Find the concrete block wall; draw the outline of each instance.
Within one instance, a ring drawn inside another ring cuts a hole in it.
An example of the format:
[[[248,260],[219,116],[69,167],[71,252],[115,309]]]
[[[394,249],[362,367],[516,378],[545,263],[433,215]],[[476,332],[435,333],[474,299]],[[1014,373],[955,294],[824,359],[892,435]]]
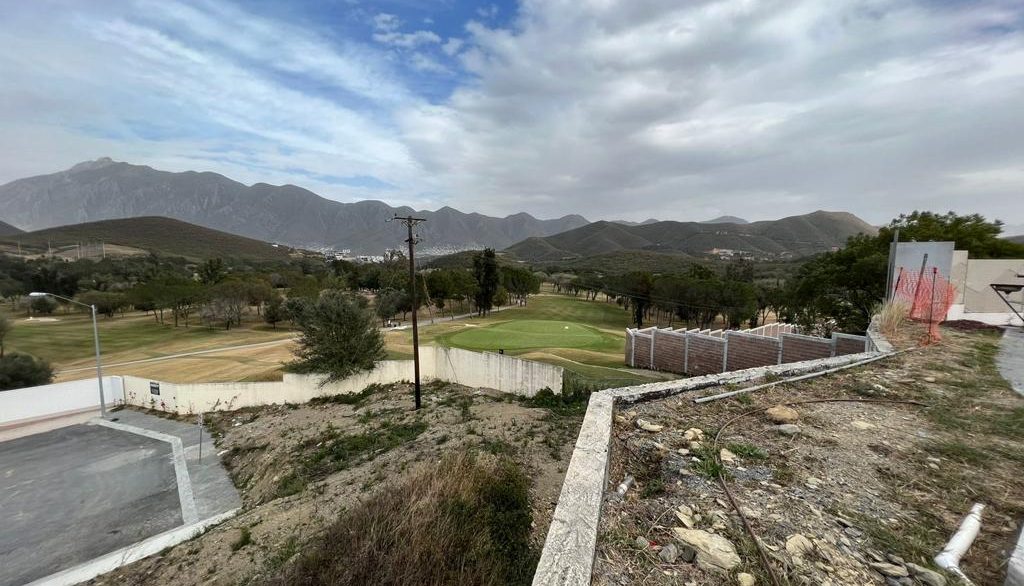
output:
[[[653,361],[653,369],[671,372],[683,372],[685,368],[685,361],[687,338],[683,333],[661,330],[654,330],[652,333],[655,349]]]
[[[666,371],[695,376],[772,365],[860,353],[874,349],[872,342],[865,336],[836,333],[830,339],[796,334],[792,324],[768,324],[751,330],[736,331],[712,330],[692,330],[663,328],[627,329],[625,349],[625,363],[631,367]]]
[[[779,339],[761,335],[738,332],[728,332],[726,336],[727,345],[726,364],[725,370],[730,371],[779,364],[781,345]]]
[[[827,358],[833,356],[833,341],[828,339],[791,333],[785,333],[780,336],[781,343],[782,361],[784,363]]]
[[[688,335],[688,354],[686,358],[686,374],[693,376],[723,372],[726,343],[724,339],[701,334]]]
[[[840,356],[865,352],[870,350],[867,337],[838,333],[833,333],[832,338],[834,349],[834,356]]]
[[[97,378],[79,380],[4,391],[0,392],[0,431],[11,428],[82,413],[99,412],[99,388]],[[108,408],[123,403],[125,399],[121,376],[107,376],[103,378],[104,402]]]

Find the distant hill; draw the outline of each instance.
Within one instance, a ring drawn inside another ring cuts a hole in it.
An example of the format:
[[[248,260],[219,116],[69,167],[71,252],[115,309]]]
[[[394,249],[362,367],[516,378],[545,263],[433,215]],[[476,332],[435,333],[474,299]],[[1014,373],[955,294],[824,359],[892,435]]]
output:
[[[64,226],[0,237],[0,246],[5,252],[13,253],[20,249],[23,254],[39,254],[50,253],[68,258],[78,258],[80,245],[82,257],[94,258],[104,255],[111,256],[155,253],[167,256],[177,256],[195,260],[217,257],[251,260],[288,260],[292,249],[191,224],[174,219],[158,217],[141,217],[127,219],[109,220]]]
[[[1024,244],[1024,235],[1019,235],[1017,236],[1012,236],[1006,237],[1006,239],[1019,244]]]
[[[646,225],[626,226],[611,222],[597,222],[553,236],[527,239],[508,248],[517,258],[532,262],[555,261],[633,250],[669,253],[682,253],[694,256],[719,255],[735,253],[770,258],[799,257],[826,251],[843,245],[850,236],[860,233],[875,234],[878,230],[850,213],[818,211],[809,214],[746,224],[715,224],[666,221]]]
[[[551,235],[587,224],[587,220],[575,214],[552,220],[540,220],[522,212],[501,219],[444,207],[436,211],[418,211],[408,207],[395,208],[377,200],[343,203],[327,199],[295,185],[278,186],[261,183],[248,186],[215,173],[189,171],[176,174],[104,158],[79,164],[66,171],[22,179],[0,186],[0,208],[8,221],[30,230],[110,219],[151,216],[169,217],[229,233],[306,248],[350,249],[354,254],[382,254],[386,249],[404,247],[405,232],[401,225],[384,223],[395,215],[414,215],[428,220],[416,228],[424,248],[455,250],[486,247],[503,248],[529,237]]]
[[[24,232],[22,230],[14,226],[4,222],[0,220],[0,236],[3,236],[17,234]]]
[[[745,219],[734,216],[724,215],[726,216],[722,216],[701,222],[699,223],[710,224],[748,224],[749,222]]]

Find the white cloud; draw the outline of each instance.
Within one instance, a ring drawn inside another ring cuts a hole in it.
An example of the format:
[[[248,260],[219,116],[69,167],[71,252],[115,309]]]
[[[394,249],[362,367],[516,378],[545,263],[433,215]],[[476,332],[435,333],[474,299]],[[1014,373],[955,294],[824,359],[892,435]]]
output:
[[[424,30],[419,30],[409,33],[403,33],[399,30],[403,23],[398,17],[392,14],[382,13],[373,17],[375,32],[372,37],[376,42],[400,48],[411,49],[421,45],[441,43],[441,37],[432,31]]]
[[[455,56],[464,45],[464,40],[456,37],[450,37],[442,46],[441,48],[444,53],[449,56]]]
[[[988,173],[967,192],[962,178],[980,170],[1008,168],[1024,160],[1024,109],[1019,106],[1024,90],[1024,5],[1001,0],[949,5],[891,0],[678,2],[671,0],[600,1],[524,0],[517,20],[505,29],[470,22],[468,46],[458,57],[477,79],[457,89],[445,104],[404,109],[400,118],[407,143],[426,169],[449,187],[454,203],[500,213],[526,208],[547,216],[583,210],[588,216],[642,219],[650,217],[698,219],[726,213],[759,219],[823,209],[849,209],[877,223],[913,207],[973,211],[1024,221],[1024,186],[1016,173]]]

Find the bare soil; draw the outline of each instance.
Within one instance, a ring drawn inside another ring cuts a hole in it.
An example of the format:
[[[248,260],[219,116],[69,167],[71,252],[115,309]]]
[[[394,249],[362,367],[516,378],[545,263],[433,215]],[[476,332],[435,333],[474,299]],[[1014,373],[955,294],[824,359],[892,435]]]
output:
[[[254,408],[208,416],[206,421],[218,440],[218,451],[242,496],[244,510],[235,518],[190,541],[96,579],[93,584],[179,585],[184,584],[236,585],[257,581],[276,572],[348,507],[354,507],[380,487],[401,477],[420,463],[435,462],[448,452],[472,450],[510,455],[524,467],[532,479],[533,539],[538,548],[544,541],[582,416],[529,407],[511,397],[444,383],[425,385],[421,411],[412,410],[412,387],[406,384],[375,388],[357,404],[325,403]]]
[[[986,503],[981,533],[960,566],[977,584],[1002,585],[1006,561],[1024,519],[1024,399],[1014,394],[998,374],[993,361],[999,338],[991,332],[943,328],[941,342],[856,369],[701,405],[692,403],[693,394],[628,406],[618,412],[614,432],[611,469],[595,566],[594,584],[736,584],[739,571],[754,575],[758,584],[772,584],[756,549],[717,479],[721,464],[728,486],[770,559],[770,565],[782,584],[919,584],[913,577],[887,579],[870,564],[911,562],[935,571],[931,559],[944,546],[974,502]],[[709,571],[681,560],[669,564],[658,556],[663,547],[677,542],[671,528],[684,526],[675,513],[680,504],[693,508],[695,527],[724,536],[735,545],[742,563],[729,573]],[[800,435],[782,435],[763,411],[777,404],[789,404],[798,411]],[[912,326],[893,342],[900,348],[914,347],[924,332]],[[812,547],[798,556],[785,546],[794,535],[803,535]],[[682,435],[691,427],[704,430],[703,446],[690,446]],[[622,499],[614,489],[629,474],[637,481]],[[637,418],[665,428],[655,434],[637,429]],[[721,447],[736,453],[734,462],[721,462]],[[873,401],[800,403],[825,399],[847,399]],[[723,430],[717,447],[714,435],[729,421],[744,414]],[[923,406],[876,400],[919,401]]]

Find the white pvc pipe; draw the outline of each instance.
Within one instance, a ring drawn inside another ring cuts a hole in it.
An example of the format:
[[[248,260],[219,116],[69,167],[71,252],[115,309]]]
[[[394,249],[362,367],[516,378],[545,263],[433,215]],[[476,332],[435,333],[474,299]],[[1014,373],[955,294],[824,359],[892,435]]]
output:
[[[979,533],[981,525],[981,514],[986,505],[976,502],[961,523],[957,531],[951,538],[942,551],[933,559],[937,566],[958,577],[969,585],[973,584],[960,568],[959,563]]]

